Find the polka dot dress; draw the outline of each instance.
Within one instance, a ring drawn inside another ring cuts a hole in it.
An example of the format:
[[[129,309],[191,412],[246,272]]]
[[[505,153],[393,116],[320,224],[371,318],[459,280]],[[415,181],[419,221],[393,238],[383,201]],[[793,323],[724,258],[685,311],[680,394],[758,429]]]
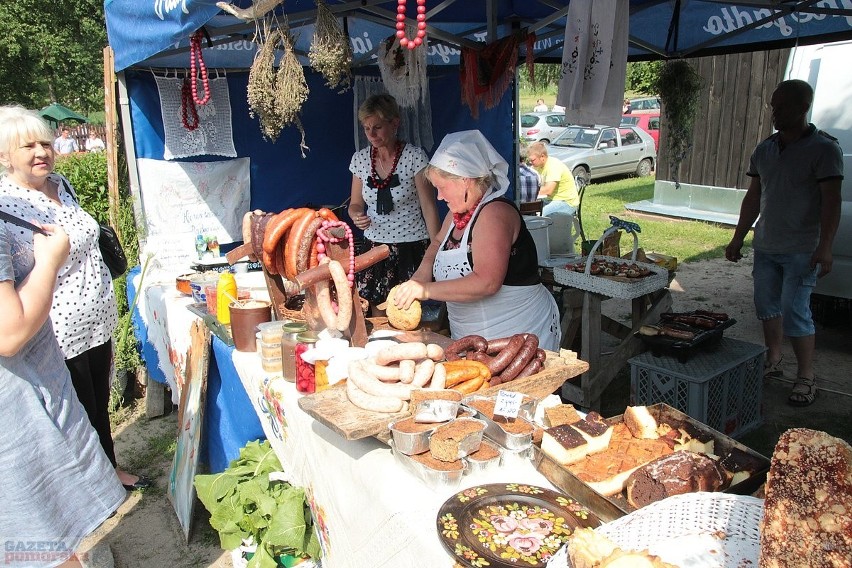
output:
[[[362,194],[367,207],[366,213],[372,223],[364,232],[365,238],[378,243],[399,243],[416,241],[429,238],[428,233],[414,181],[415,175],[428,165],[428,157],[423,149],[406,143],[401,155],[395,171],[399,178],[400,185],[390,188],[393,202],[393,209],[389,214],[381,215],[376,211],[377,190],[368,186],[366,181],[371,175],[370,146],[355,153],[350,163],[349,171],[363,181]]]
[[[57,174],[51,174],[47,182],[59,185],[60,206],[39,191],[22,188],[5,176],[0,179],[0,209],[25,220],[60,225],[68,234],[70,242],[70,255],[60,270],[50,314],[56,336],[65,359],[69,359],[110,340],[117,323],[117,312],[110,274],[102,259],[98,243],[99,225],[88,213],[81,209],[69,190],[70,186],[65,178]]]

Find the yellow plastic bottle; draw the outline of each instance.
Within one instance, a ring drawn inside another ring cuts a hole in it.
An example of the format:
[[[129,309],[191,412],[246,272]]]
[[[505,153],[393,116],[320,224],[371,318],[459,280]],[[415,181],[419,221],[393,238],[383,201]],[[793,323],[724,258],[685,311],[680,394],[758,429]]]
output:
[[[235,278],[233,274],[229,272],[224,272],[219,277],[217,285],[217,320],[224,325],[230,324],[230,311],[229,306],[233,299],[237,298],[237,286]]]

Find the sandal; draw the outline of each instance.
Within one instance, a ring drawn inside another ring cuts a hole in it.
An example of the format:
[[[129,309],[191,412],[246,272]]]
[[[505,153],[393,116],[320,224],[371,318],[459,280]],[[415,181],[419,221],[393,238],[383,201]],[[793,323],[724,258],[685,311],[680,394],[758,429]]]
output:
[[[788,404],[797,407],[803,407],[811,405],[815,400],[817,393],[817,389],[815,383],[815,378],[807,378],[799,377],[795,383],[791,393],[788,398]]]
[[[764,379],[781,379],[783,376],[783,371],[781,367],[783,360],[783,355],[777,362],[773,363],[766,361],[764,368]]]

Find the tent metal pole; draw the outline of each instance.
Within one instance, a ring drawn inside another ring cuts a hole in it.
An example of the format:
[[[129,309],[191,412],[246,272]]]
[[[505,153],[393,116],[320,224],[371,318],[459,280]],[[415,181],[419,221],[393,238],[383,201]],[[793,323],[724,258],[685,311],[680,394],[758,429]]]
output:
[[[137,227],[147,228],[142,201],[142,197],[136,160],[135,146],[133,137],[129,95],[127,90],[125,73],[123,71],[116,74],[116,78],[118,86],[118,102],[128,170],[129,186],[132,199],[134,217]],[[139,250],[143,250],[144,240],[147,235],[145,230],[137,231],[139,242]]]

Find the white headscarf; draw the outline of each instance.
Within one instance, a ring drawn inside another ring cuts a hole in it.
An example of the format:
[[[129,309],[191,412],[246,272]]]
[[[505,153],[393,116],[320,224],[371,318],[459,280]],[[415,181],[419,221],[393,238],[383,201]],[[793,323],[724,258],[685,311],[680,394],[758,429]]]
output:
[[[450,173],[467,178],[478,178],[493,174],[497,181],[497,187],[492,195],[498,196],[504,194],[507,190],[509,185],[508,172],[508,164],[494,148],[479,130],[468,130],[448,134],[444,138],[430,161],[430,165]]]

